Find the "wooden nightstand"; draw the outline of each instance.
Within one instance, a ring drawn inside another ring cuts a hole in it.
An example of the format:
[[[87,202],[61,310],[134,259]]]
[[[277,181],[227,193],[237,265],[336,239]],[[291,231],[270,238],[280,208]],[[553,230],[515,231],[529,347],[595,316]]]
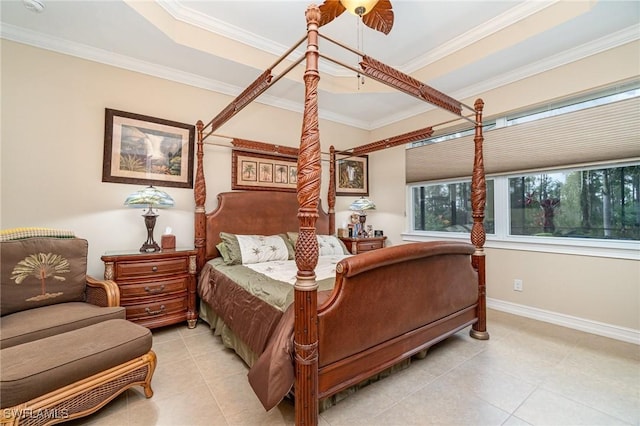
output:
[[[126,308],[126,319],[149,328],[164,326],[186,320],[189,328],[194,328],[197,320],[196,299],[196,249],[178,249],[151,253],[129,252],[110,252],[101,257],[105,265],[104,279],[114,280],[119,286],[121,299],[120,305]]]
[[[380,237],[354,238],[344,237],[340,237],[340,239],[346,246],[352,254],[356,254],[364,252],[378,249],[383,248],[385,244],[386,236]]]

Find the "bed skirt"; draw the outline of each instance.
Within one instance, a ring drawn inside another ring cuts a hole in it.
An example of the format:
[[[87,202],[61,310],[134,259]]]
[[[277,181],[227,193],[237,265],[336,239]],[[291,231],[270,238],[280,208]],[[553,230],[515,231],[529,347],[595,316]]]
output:
[[[250,368],[256,361],[258,357],[248,346],[235,336],[233,332],[219,317],[206,302],[201,300],[199,312],[200,319],[207,323],[216,336],[220,336],[225,347],[234,351],[245,363]],[[321,412],[331,407],[366,386],[397,372],[408,368],[411,362],[411,358],[408,358],[393,366],[351,387],[319,401],[319,411]],[[293,392],[289,392],[286,398],[293,403],[294,397]]]

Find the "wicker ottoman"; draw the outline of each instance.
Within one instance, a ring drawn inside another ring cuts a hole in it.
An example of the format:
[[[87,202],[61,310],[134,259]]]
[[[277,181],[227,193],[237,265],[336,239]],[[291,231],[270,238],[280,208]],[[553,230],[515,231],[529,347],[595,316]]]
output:
[[[150,384],[156,363],[155,354],[151,351],[152,337],[149,329],[122,319],[114,319],[57,335],[0,350],[0,389],[2,414],[0,423],[32,425],[50,424],[88,415],[96,411],[125,390],[135,385],[143,386],[146,396],[151,397],[153,393]]]

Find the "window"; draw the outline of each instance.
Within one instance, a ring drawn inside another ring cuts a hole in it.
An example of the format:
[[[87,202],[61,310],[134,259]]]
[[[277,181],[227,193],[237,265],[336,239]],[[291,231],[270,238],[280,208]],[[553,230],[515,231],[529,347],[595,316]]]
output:
[[[604,166],[549,170],[533,173],[488,177],[485,213],[486,246],[490,247],[632,259],[639,259],[640,223],[640,161]],[[470,181],[454,181],[412,184],[408,186],[409,208],[412,213],[408,232],[404,234],[404,239],[410,241],[461,239],[468,241],[472,224],[470,194]]]
[[[413,229],[419,231],[456,232],[470,232],[473,225],[471,198],[471,181],[440,183],[416,186],[412,188],[414,223]],[[485,209],[485,231],[490,234],[494,233],[494,221],[493,180],[487,180],[487,203]]]
[[[569,237],[623,240],[640,240],[640,165],[629,166],[550,172],[509,177],[510,223],[510,235]]]
[[[488,189],[485,217],[487,247],[633,259],[640,259],[640,167],[637,135],[640,129],[637,113],[640,102],[640,81],[636,80],[624,85],[534,110],[498,118],[492,123],[493,129],[485,134],[485,161]],[[467,239],[471,224],[468,182],[456,177],[470,173],[473,139],[462,127],[449,134],[419,142],[407,147],[406,164],[408,227],[403,239],[410,241],[437,239]],[[453,139],[439,145],[441,139]]]

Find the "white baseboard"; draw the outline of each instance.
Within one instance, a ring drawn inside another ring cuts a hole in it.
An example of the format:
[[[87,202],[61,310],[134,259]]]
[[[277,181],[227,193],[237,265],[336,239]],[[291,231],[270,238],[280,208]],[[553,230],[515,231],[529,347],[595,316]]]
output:
[[[640,330],[631,329],[572,316],[513,303],[491,298],[487,298],[487,307],[493,309],[562,326],[627,342],[640,345]]]

